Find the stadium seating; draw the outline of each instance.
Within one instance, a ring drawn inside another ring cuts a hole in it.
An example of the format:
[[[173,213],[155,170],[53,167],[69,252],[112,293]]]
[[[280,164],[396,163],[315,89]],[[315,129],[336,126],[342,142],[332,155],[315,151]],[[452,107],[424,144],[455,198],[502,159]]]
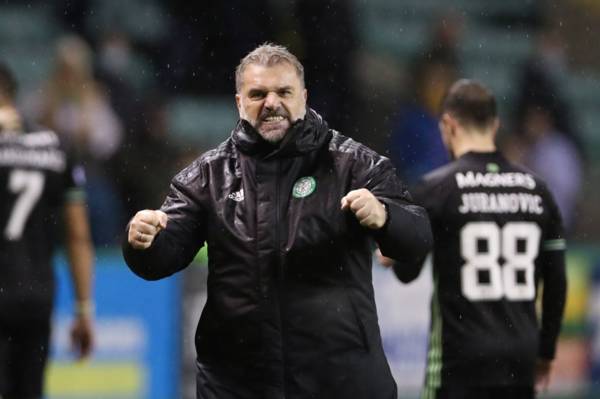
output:
[[[9,6],[0,6],[0,59],[7,63],[15,73],[17,79],[25,91],[34,90],[47,75],[52,65],[52,54],[54,41],[61,32],[61,28],[57,23],[49,9],[45,7]]]
[[[208,97],[181,96],[173,99],[169,104],[167,108],[169,125],[171,130],[170,132],[176,139],[182,143],[199,145],[209,148],[219,143],[228,137],[232,129],[237,118],[237,113],[233,96],[219,98]]]

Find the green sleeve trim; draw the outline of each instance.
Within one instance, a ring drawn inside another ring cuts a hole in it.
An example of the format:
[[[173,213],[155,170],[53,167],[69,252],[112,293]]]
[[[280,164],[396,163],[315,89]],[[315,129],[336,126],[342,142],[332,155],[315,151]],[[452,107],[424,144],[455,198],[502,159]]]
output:
[[[543,249],[546,250],[550,251],[561,250],[565,250],[566,248],[566,240],[564,239],[555,239],[551,240],[548,240],[544,241],[543,245]]]
[[[194,259],[194,262],[198,265],[204,266],[208,265],[208,251],[207,245],[203,245],[201,249],[199,250]]]

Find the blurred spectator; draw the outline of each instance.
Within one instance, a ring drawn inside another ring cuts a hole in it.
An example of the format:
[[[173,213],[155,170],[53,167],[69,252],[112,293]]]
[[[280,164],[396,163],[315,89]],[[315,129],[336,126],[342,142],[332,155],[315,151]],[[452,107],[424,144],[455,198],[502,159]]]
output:
[[[141,113],[140,98],[145,88],[141,83],[145,80],[136,70],[133,47],[130,37],[124,32],[116,29],[105,33],[100,40],[97,51],[96,74],[98,81],[101,82],[112,107],[117,115],[127,136],[136,134],[136,125]]]
[[[456,48],[462,31],[462,19],[450,14],[440,20],[433,32],[430,44],[413,66],[412,73],[414,84],[411,95],[401,108],[392,129],[390,144],[390,156],[395,165],[400,176],[409,184],[413,183],[424,174],[448,162],[448,154],[442,142],[438,126],[438,117],[439,107],[446,91],[452,82],[458,78],[460,66]]]
[[[564,228],[568,231],[573,229],[576,218],[576,207],[583,181],[583,162],[574,144],[558,128],[554,118],[552,104],[537,104],[529,103],[523,111],[523,130],[519,137],[513,137],[507,146],[508,156],[528,167],[546,182],[555,199],[563,217]]]
[[[438,19],[433,29],[429,42],[423,55],[423,58],[436,62],[440,62],[452,67],[457,71],[461,68],[460,58],[458,54],[458,46],[461,40],[464,28],[464,21],[461,15],[451,11],[447,11]]]
[[[565,89],[568,76],[568,69],[565,45],[558,31],[548,26],[543,26],[538,34],[535,50],[531,57],[524,64],[520,72],[516,105],[514,114],[516,137],[509,137],[506,144],[513,158],[529,167],[546,181],[554,195],[563,216],[565,228],[572,231],[575,221],[575,210],[583,179],[583,171],[585,162],[583,147],[572,122],[572,109],[566,97]]]
[[[122,139],[122,128],[119,120],[109,104],[103,92],[93,76],[92,61],[93,55],[88,45],[81,39],[75,36],[70,36],[60,39],[57,45],[55,68],[50,78],[46,83],[42,95],[40,111],[41,121],[47,126],[57,131],[73,144],[79,154],[83,159],[106,160],[116,152]]]
[[[122,125],[109,103],[100,85],[93,77],[93,53],[87,44],[77,36],[68,36],[60,39],[57,45],[55,69],[43,89],[37,112],[42,123],[57,132],[69,143],[88,170],[88,183],[86,187],[89,196],[90,212],[94,242],[99,245],[115,243],[120,230],[121,205],[114,186],[106,174],[105,167],[119,148],[122,140]]]
[[[167,184],[179,169],[183,167],[185,161],[181,159],[183,152],[181,148],[168,137],[168,129],[166,102],[156,99],[156,96],[149,96],[152,100],[146,102],[135,130],[138,134],[128,136],[125,142],[112,165],[111,171],[122,195],[125,200],[125,211],[127,215],[133,215],[138,209],[159,207],[166,194]],[[166,183],[163,185],[156,183],[158,182]]]
[[[546,111],[550,113],[557,131],[562,133],[567,139],[571,141],[583,155],[582,144],[577,135],[572,122],[572,112],[571,107],[567,100],[564,90],[568,76],[568,69],[564,43],[560,35],[556,30],[546,27],[539,32],[536,41],[535,51],[522,67],[519,74],[517,99],[515,109],[516,128],[518,132],[525,132],[526,113],[530,106],[544,102]]]

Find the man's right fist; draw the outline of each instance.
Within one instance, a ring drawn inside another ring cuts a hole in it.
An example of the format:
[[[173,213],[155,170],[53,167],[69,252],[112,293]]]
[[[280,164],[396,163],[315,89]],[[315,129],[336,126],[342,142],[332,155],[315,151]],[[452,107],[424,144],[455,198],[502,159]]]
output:
[[[133,248],[142,250],[150,247],[155,237],[162,229],[166,228],[168,219],[166,213],[158,210],[144,210],[137,212],[130,222],[128,236],[128,242]]]

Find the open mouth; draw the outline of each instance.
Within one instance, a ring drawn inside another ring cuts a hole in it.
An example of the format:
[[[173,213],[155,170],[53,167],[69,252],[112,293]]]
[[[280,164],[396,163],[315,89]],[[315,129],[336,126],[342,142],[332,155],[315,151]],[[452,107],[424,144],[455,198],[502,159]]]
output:
[[[268,123],[281,122],[286,119],[285,117],[278,115],[274,115],[272,116],[264,117],[262,121]]]

